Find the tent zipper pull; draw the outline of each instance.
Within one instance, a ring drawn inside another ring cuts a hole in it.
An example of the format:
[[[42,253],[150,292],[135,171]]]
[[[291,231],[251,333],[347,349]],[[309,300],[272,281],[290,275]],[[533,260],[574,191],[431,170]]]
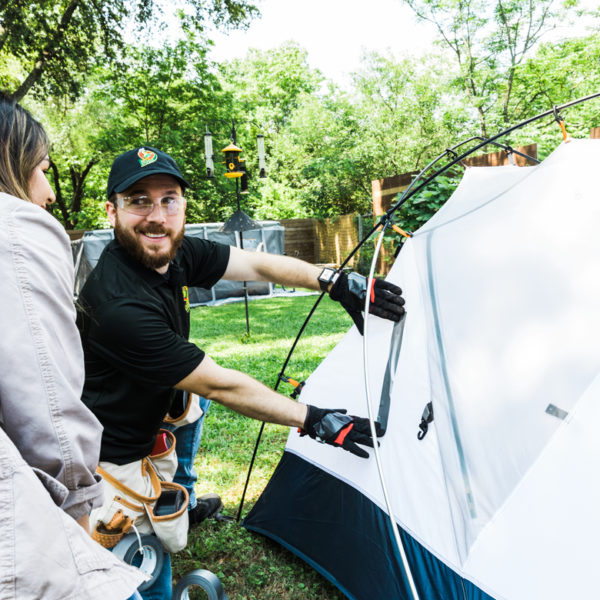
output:
[[[428,402],[425,407],[421,418],[421,422],[419,425],[420,430],[417,435],[418,440],[422,440],[428,432],[428,425],[432,422],[434,418],[432,402]]]

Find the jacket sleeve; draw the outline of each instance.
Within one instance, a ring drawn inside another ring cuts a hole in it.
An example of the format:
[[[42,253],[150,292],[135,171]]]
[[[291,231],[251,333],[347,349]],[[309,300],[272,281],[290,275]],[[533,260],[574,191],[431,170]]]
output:
[[[4,281],[0,302],[0,403],[3,427],[26,461],[36,472],[58,505],[74,518],[78,518],[102,502],[102,489],[100,479],[95,472],[98,463],[102,427],[81,401],[84,374],[81,344],[75,321],[75,309],[73,303],[73,263],[68,237],[56,220],[38,206],[4,195],[0,195],[0,266]]]

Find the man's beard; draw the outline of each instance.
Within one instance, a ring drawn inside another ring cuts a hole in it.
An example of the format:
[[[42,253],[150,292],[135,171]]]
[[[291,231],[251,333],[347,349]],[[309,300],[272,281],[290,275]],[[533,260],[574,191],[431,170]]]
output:
[[[177,251],[181,245],[184,234],[184,227],[182,226],[179,232],[175,233],[171,230],[165,228],[157,223],[150,223],[143,227],[134,227],[132,232],[120,224],[117,213],[115,222],[114,231],[115,237],[120,245],[135,259],[148,269],[158,269],[167,265],[175,258]],[[168,235],[172,242],[170,250],[160,253],[148,252],[136,237],[135,232],[141,233],[160,234],[164,234]]]

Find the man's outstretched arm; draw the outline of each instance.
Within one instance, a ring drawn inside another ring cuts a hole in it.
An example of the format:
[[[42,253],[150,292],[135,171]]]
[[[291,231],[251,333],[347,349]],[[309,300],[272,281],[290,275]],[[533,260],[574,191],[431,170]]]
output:
[[[346,415],[345,409],[323,409],[297,402],[268,388],[248,375],[235,370],[220,367],[206,354],[201,363],[186,377],[177,384],[176,388],[186,390],[216,401],[226,407],[246,416],[263,421],[300,428],[303,435],[307,435],[318,441],[343,448],[362,458],[368,458],[368,453],[356,444],[373,447],[369,424],[367,419]]]
[[[301,287],[316,290],[321,289],[318,277],[323,269],[299,259],[260,252],[251,252],[232,247],[228,265],[222,278],[239,281],[267,281],[288,286]],[[405,313],[402,291],[398,286],[381,279],[375,279],[371,290],[367,291],[367,278],[354,272],[335,274],[336,279],[326,286],[331,298],[339,302],[352,318],[360,333],[363,333],[363,312],[367,293],[370,293],[370,313],[382,318],[398,322]]]

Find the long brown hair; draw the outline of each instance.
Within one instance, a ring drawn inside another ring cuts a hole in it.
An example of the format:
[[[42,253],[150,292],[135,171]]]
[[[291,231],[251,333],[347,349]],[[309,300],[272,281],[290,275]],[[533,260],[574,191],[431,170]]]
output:
[[[33,118],[29,112],[19,105],[5,93],[0,90],[0,191],[25,200],[30,201],[29,192],[29,183],[34,170],[48,154],[49,142],[46,132],[40,123]]]

